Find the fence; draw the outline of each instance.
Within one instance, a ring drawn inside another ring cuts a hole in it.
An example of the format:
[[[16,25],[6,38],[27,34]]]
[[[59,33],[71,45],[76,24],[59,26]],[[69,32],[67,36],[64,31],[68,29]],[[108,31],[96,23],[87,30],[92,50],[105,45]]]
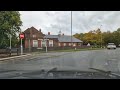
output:
[[[81,46],[71,47],[68,46],[66,47],[63,46],[59,47],[47,47],[48,52],[49,51],[59,50],[63,50],[76,49],[74,48],[79,49],[86,48],[90,48],[90,46],[86,46],[85,45]],[[24,48],[24,51],[25,53],[30,52],[34,52],[41,51],[46,51],[46,47],[42,47],[44,48],[31,48],[29,52],[29,49],[30,48]]]
[[[17,48],[12,48],[11,50],[7,48],[8,49],[0,49],[0,55],[4,55],[2,54],[11,56],[12,52],[13,53],[17,55],[19,55],[19,51],[21,51]]]

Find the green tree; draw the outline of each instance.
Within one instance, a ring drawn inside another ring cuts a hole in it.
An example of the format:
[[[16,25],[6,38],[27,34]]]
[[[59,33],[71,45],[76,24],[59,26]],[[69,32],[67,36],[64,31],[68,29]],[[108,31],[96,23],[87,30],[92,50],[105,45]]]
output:
[[[20,13],[17,11],[0,11],[0,48],[5,48],[3,47],[9,46],[9,38],[11,34],[12,38],[12,46],[14,46],[17,41],[17,35],[16,34],[20,32],[20,27],[22,24],[22,22],[20,18]]]
[[[117,31],[120,32],[120,28],[118,28]]]
[[[112,32],[109,31],[105,32],[100,32],[102,31],[98,28],[97,30],[92,30],[86,33],[79,33],[81,34],[76,33],[74,36],[79,39],[83,41],[83,45],[84,43],[85,45],[89,43],[92,45],[94,45],[101,46],[101,44],[102,42],[102,46],[106,46],[108,43],[114,43],[118,46],[120,43],[120,29],[119,27],[116,31]]]

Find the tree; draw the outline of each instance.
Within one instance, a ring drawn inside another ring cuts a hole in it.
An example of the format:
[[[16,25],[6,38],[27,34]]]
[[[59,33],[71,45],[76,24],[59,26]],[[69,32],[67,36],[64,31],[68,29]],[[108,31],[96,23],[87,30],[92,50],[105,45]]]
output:
[[[105,46],[109,43],[116,43],[114,44],[118,46],[120,43],[120,29],[119,27],[116,31],[112,32],[109,31],[105,32],[100,32],[102,31],[98,28],[97,30],[92,30],[87,33],[79,33],[81,34],[76,33],[74,36],[77,38],[82,40],[83,42],[83,44],[87,45],[89,42],[91,45],[95,45],[100,46],[101,44],[101,42],[103,46]],[[102,38],[102,41],[101,40]]]
[[[16,33],[17,34],[19,31],[20,33],[20,27],[22,24],[22,22],[20,18],[20,13],[17,11],[0,11],[0,48],[5,48],[3,47],[9,46],[9,38],[11,34],[12,38],[12,42],[13,42],[12,46],[16,45],[13,43],[16,43],[17,37]]]
[[[113,39],[112,32],[108,31],[103,33],[103,37],[104,45],[107,45],[109,43],[113,43],[112,37]]]
[[[118,46],[120,43],[120,31],[118,30],[116,31],[114,31],[113,34],[114,43]]]
[[[78,39],[83,40],[84,34],[82,33],[79,34],[77,33],[73,35],[74,37]]]
[[[120,32],[120,28],[118,28],[117,31]]]

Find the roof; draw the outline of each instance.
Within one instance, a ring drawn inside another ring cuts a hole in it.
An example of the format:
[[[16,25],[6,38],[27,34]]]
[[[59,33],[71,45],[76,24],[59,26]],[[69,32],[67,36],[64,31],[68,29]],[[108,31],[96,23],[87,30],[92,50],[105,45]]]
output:
[[[31,28],[27,28],[24,32],[25,33],[30,33],[31,30],[34,30],[38,32],[38,30],[32,26]]]
[[[58,35],[47,35],[43,38],[58,38]]]
[[[42,35],[42,37],[45,36],[41,31],[41,30],[42,29],[38,30],[32,26],[32,27],[25,30],[24,33],[27,34],[31,34],[29,33],[34,34],[41,34],[40,38]]]
[[[58,42],[71,42],[71,36],[64,35],[58,36],[60,35],[47,35],[43,38],[56,38],[60,41]],[[72,36],[72,42],[84,42],[80,40]]]

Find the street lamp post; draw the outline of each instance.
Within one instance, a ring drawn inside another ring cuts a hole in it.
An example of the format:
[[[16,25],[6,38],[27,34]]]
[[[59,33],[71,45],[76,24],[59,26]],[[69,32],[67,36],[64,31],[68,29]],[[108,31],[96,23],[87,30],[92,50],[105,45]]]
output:
[[[11,44],[12,40],[11,42],[12,37],[11,32],[12,34],[11,29],[12,29],[11,27],[9,35],[10,41],[10,57],[11,55]]]
[[[10,34],[10,57],[11,55],[11,32]]]
[[[102,47],[102,30],[101,32],[101,49]],[[101,30],[102,24],[100,27],[100,31]]]
[[[46,43],[46,54],[47,52],[47,34],[46,37],[46,41],[45,39]]]
[[[46,54],[47,52],[47,39],[46,41]]]
[[[72,10],[71,12],[71,48],[72,46]]]

